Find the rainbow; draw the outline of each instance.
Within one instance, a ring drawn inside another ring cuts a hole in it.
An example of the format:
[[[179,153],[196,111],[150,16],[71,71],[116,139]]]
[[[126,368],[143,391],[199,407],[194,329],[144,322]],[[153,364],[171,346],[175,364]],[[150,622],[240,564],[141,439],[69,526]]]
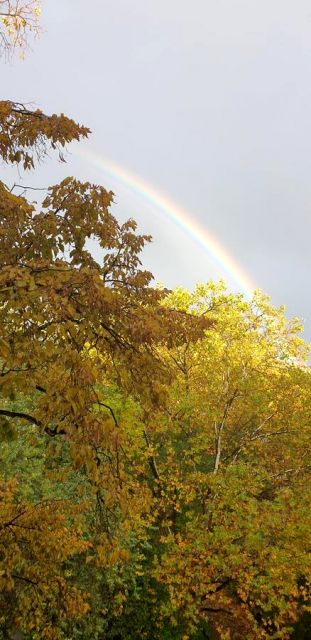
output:
[[[212,234],[192,217],[190,213],[185,210],[168,197],[154,187],[144,179],[118,164],[109,159],[106,159],[93,152],[75,149],[74,154],[98,168],[108,175],[127,186],[132,191],[136,192],[160,211],[167,218],[183,230],[185,234],[198,244],[218,266],[232,278],[247,297],[251,298],[255,287],[248,276],[243,271],[234,259]]]

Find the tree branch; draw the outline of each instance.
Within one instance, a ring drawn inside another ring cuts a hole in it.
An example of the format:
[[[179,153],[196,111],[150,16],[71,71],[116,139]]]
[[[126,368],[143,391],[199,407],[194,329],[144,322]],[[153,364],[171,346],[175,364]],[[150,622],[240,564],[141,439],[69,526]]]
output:
[[[23,412],[13,411],[8,410],[4,409],[0,409],[0,415],[3,415],[12,418],[19,418],[27,421],[38,426],[42,425],[41,424],[35,417]]]
[[[112,408],[108,405],[98,400],[97,399],[96,404],[97,404],[107,409],[111,414],[116,427],[119,427],[119,424],[117,420],[114,412]]]
[[[216,451],[214,469],[214,474],[216,474],[219,468],[221,455],[221,441],[222,433],[229,410],[238,394],[238,389],[235,390],[232,396],[226,403],[221,422],[218,426],[215,421],[215,429],[216,447]]]

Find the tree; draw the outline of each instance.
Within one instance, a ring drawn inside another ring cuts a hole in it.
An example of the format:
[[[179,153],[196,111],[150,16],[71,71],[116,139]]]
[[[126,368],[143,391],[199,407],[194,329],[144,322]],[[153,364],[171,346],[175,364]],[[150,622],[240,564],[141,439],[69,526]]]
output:
[[[20,50],[22,54],[28,46],[29,35],[37,36],[40,32],[39,20],[41,12],[41,4],[40,0],[0,0],[0,55],[3,54],[10,58],[16,49]]]
[[[135,350],[135,332],[138,306],[150,297],[143,292],[151,276],[136,269],[139,262],[137,255],[146,238],[134,235],[135,226],[132,220],[120,227],[108,210],[113,195],[102,188],[67,179],[60,185],[51,189],[40,212],[24,198],[13,194],[2,182],[0,200],[1,222],[0,290],[1,356],[2,430],[9,421],[36,426],[39,432],[52,436],[63,433],[71,442],[72,454],[79,468],[88,461],[96,469],[95,452],[85,435],[97,432],[102,422],[107,424],[107,414],[95,414],[93,407],[100,404],[95,387],[105,364],[102,360],[88,357],[88,352],[95,347],[113,358],[128,348]],[[79,522],[77,507],[70,502],[43,498],[35,505],[15,500],[15,484],[9,481],[2,491],[1,529],[5,553],[2,559],[2,591],[5,602],[9,598],[12,607],[5,608],[10,620],[13,605],[15,623],[44,633],[44,637],[55,637],[51,618],[67,614],[76,616],[86,606],[75,590],[74,599],[66,600],[72,590],[58,571],[58,566],[73,554],[82,552],[86,545],[75,525],[68,528],[69,519]],[[51,141],[52,146],[86,135],[87,131],[62,116],[46,118],[41,112],[31,112],[19,104],[0,103],[2,132],[1,153],[5,161],[22,161],[25,167],[33,166],[32,148],[37,155],[45,153],[47,140]],[[85,247],[86,238],[96,236],[107,253],[104,266],[99,267]],[[15,398],[28,409],[18,410],[13,406]],[[60,599],[64,605],[63,614],[55,602]],[[127,327],[125,315],[131,316],[131,325]],[[7,626],[8,620],[5,613],[2,623]]]
[[[54,487],[40,487],[39,495],[30,491],[30,500],[22,499],[22,491],[8,475],[3,486],[1,525],[3,549],[3,595],[7,610],[2,620],[5,629],[12,619],[23,628],[48,638],[61,637],[64,617],[82,615],[87,609],[86,599],[66,579],[65,568],[74,556],[91,547],[95,562],[106,566],[105,554],[115,563],[127,556],[125,530],[140,533],[143,528],[140,520],[148,505],[149,493],[132,474],[126,477],[127,460],[121,452],[128,442],[128,434],[121,427],[109,397],[118,390],[144,400],[148,407],[154,406],[170,375],[157,354],[156,345],[165,343],[178,344],[199,337],[207,323],[182,313],[167,310],[159,303],[165,293],[150,287],[151,274],[140,269],[139,253],[149,237],[136,235],[136,223],[131,219],[120,226],[109,210],[114,195],[102,187],[68,178],[50,189],[39,205],[0,182],[0,380],[2,399],[0,411],[2,433],[15,433],[25,444],[25,425],[33,440],[35,427],[46,462],[42,469],[48,476],[55,467]],[[0,102],[0,152],[5,162],[22,163],[25,169],[34,168],[36,160],[45,156],[49,147],[59,149],[72,140],[85,137],[89,131],[64,116],[48,116],[15,103]],[[56,484],[67,476],[64,465],[78,473],[76,487],[84,477],[81,499],[76,499],[65,489],[61,501]],[[102,264],[95,259],[88,248],[89,238],[96,240],[105,254]],[[61,438],[60,447],[48,446],[48,439]],[[89,530],[86,517],[95,519],[97,523]]]
[[[174,350],[167,351],[166,359],[175,366],[177,375],[171,388],[165,416],[153,417],[149,433],[161,488],[159,499],[163,516],[162,541],[164,552],[156,566],[156,576],[166,584],[170,594],[170,605],[166,604],[162,614],[174,617],[177,626],[188,624],[190,638],[200,619],[207,619],[219,638],[288,638],[293,624],[309,601],[310,549],[310,514],[308,508],[310,497],[310,370],[304,363],[308,349],[299,336],[299,321],[286,321],[283,309],[273,310],[264,296],[256,295],[252,303],[246,303],[241,296],[227,295],[213,284],[208,286],[198,286],[194,295],[179,289],[168,297],[167,304],[176,309],[210,317],[213,323],[205,339],[194,345],[190,342]]]

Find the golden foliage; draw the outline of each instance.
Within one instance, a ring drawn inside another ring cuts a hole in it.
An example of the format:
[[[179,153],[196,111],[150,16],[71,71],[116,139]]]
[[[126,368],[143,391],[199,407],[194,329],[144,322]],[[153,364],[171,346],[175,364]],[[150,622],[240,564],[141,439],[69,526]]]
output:
[[[112,214],[113,193],[100,186],[69,177],[47,189],[41,203],[32,202],[22,193],[0,182],[0,435],[3,443],[0,499],[0,631],[9,636],[16,628],[36,639],[57,640],[80,636],[113,639],[130,617],[131,630],[123,637],[186,640],[206,626],[217,640],[288,639],[293,624],[310,603],[310,443],[311,399],[310,369],[306,364],[308,349],[301,338],[299,321],[285,319],[284,309],[272,309],[267,298],[257,292],[250,303],[240,295],[228,294],[221,284],[199,285],[193,294],[180,289],[170,293],[150,287],[152,275],[141,268],[140,253],[150,237],[137,234],[134,220],[120,224]],[[0,154],[4,162],[21,164],[28,170],[51,149],[59,150],[68,142],[85,137],[89,131],[64,116],[48,116],[15,103],[1,101],[0,106]],[[104,256],[99,261],[90,249],[90,240],[95,241]]]
[[[19,50],[22,55],[23,55],[28,46],[30,36],[38,36],[40,32],[40,25],[39,21],[41,13],[41,0],[0,0],[0,54],[3,53],[8,57],[12,56],[15,50]]]

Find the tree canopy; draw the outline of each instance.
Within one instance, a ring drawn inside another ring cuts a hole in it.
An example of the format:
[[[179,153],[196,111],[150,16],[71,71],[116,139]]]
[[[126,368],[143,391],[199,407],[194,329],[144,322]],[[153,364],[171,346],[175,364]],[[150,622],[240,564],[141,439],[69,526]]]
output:
[[[61,450],[68,460],[60,465],[56,484],[72,465],[72,472],[77,471],[83,500],[55,498],[51,487],[47,496],[30,494],[35,503],[19,501],[15,470],[3,487],[2,526],[4,548],[2,585],[6,608],[3,625],[13,616],[7,600],[14,604],[16,625],[26,623],[26,629],[58,637],[50,618],[59,598],[64,602],[64,611],[76,616],[86,610],[87,606],[75,587],[69,587],[60,568],[70,558],[91,547],[96,555],[106,535],[108,547],[113,538],[108,524],[99,526],[108,502],[112,511],[128,512],[129,504],[134,506],[123,522],[138,521],[146,506],[137,499],[138,478],[125,481],[121,452],[123,436],[110,398],[119,389],[136,397],[143,397],[147,406],[152,407],[170,377],[155,348],[168,341],[177,345],[187,339],[197,340],[208,323],[205,319],[198,322],[184,312],[170,312],[159,303],[164,293],[148,287],[152,275],[141,269],[139,254],[148,237],[136,235],[136,223],[131,219],[120,226],[109,210],[113,195],[102,187],[67,178],[62,183],[50,188],[40,206],[0,183],[0,256],[1,392],[3,400],[0,410],[2,432],[16,438],[21,428],[23,438],[40,441],[49,476],[55,466],[54,451],[43,438],[62,438]],[[1,151],[4,162],[22,162],[26,169],[34,166],[35,159],[45,154],[48,143],[53,147],[87,135],[88,130],[61,116],[46,117],[39,111],[32,112],[20,105],[2,101],[0,106],[2,128]],[[87,241],[95,238],[105,254],[102,264],[95,260],[88,248]],[[89,510],[96,522],[89,531],[81,514]],[[41,534],[44,530],[47,537],[45,543]]]
[[[138,640],[266,640],[310,637],[310,455],[311,381],[307,346],[302,339],[300,321],[287,319],[283,308],[275,309],[260,291],[249,301],[227,291],[222,283],[199,284],[193,293],[180,288],[172,291],[153,286],[152,275],[143,268],[141,253],[150,236],[140,235],[132,218],[121,225],[112,213],[113,193],[101,186],[65,177],[60,184],[49,187],[36,202],[31,188],[0,183],[0,637],[30,640]],[[0,100],[0,155],[3,162],[31,170],[54,149],[62,160],[66,144],[86,138],[90,130],[63,115],[48,115],[20,103]],[[19,38],[38,15],[38,3],[0,2],[0,7],[10,15],[4,22],[5,38]],[[100,260],[90,249],[90,239],[102,250]],[[17,15],[27,23],[13,22]]]

